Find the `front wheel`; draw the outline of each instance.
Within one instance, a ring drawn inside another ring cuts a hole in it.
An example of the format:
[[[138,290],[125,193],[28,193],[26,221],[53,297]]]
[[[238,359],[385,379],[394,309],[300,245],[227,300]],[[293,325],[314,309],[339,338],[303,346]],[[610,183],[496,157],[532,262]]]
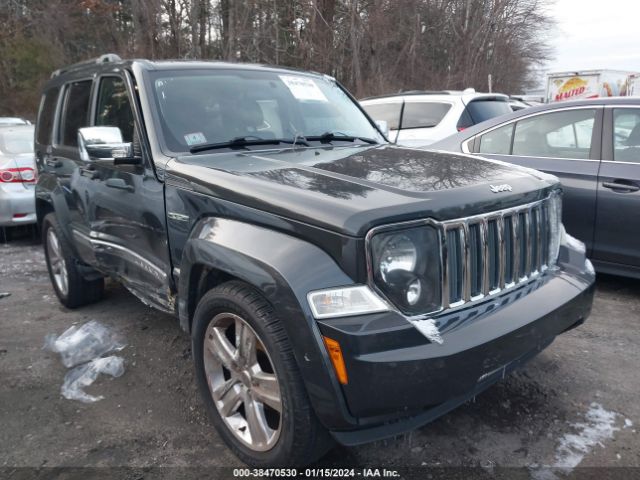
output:
[[[330,437],[318,421],[311,406],[286,334],[269,303],[255,289],[243,283],[234,281],[219,286],[210,291],[201,299],[194,316],[193,349],[197,380],[211,419],[222,438],[242,461],[255,467],[284,466],[300,466],[310,463],[326,452],[331,445]]]

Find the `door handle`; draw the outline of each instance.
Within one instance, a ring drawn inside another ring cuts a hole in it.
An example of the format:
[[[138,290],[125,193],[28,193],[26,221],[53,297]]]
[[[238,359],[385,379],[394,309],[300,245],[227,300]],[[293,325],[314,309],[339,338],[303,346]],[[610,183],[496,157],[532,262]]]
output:
[[[132,191],[134,190],[133,186],[132,186],[128,184],[121,178],[110,178],[106,180],[105,184],[107,187],[122,190],[128,191]]]
[[[95,168],[93,165],[91,165],[87,167],[80,167],[79,170],[81,175],[89,178],[90,179],[95,179],[99,173]]]
[[[47,157],[44,161],[45,165],[52,168],[58,168],[62,166],[62,162],[58,159],[56,158]]]
[[[615,181],[611,182],[603,182],[602,186],[614,190],[618,190],[622,192],[635,192],[640,190],[640,186],[633,183],[623,183],[619,181]]]

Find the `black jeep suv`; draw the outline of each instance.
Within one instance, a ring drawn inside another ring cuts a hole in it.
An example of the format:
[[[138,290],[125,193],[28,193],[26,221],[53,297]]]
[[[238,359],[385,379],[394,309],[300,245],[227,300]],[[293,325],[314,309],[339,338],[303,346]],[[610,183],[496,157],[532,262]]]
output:
[[[565,234],[560,221],[561,191],[555,176],[469,156],[393,147],[349,93],[331,77],[275,67],[221,63],[128,61],[109,55],[55,72],[45,87],[38,116],[35,148],[39,173],[35,199],[52,283],[59,300],[70,309],[101,298],[104,275],[117,279],[144,302],[179,318],[180,326],[191,334],[198,385],[217,431],[242,461],[257,466],[306,464],[324,453],[334,440],[350,446],[417,428],[469,399],[545,348],[557,335],[583,322],[591,308],[595,275],[580,242]]]

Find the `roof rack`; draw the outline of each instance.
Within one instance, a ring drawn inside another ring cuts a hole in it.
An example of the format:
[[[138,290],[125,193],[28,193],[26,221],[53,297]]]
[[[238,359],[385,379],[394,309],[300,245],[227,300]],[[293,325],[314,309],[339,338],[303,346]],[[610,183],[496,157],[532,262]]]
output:
[[[109,54],[104,54],[96,58],[76,63],[60,69],[56,70],[52,73],[51,78],[57,77],[61,74],[74,70],[83,68],[92,65],[104,63],[118,62],[122,60],[120,56],[112,53],[107,53]]]

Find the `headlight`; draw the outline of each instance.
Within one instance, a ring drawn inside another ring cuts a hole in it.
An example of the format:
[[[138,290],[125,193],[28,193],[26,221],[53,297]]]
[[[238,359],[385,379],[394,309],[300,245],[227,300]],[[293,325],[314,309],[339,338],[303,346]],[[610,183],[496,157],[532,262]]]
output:
[[[319,319],[373,313],[389,310],[387,306],[367,285],[356,286],[342,287],[310,292],[307,296],[314,318]]]
[[[438,231],[428,225],[404,230],[380,233],[373,236],[371,240],[371,257],[373,280],[382,293],[403,312],[412,315],[432,312],[438,310],[441,305],[440,261],[439,252]]]
[[[556,191],[550,196],[549,203],[549,232],[550,236],[548,265],[551,267],[556,264],[558,258],[561,239],[562,227],[562,197],[560,192]]]

